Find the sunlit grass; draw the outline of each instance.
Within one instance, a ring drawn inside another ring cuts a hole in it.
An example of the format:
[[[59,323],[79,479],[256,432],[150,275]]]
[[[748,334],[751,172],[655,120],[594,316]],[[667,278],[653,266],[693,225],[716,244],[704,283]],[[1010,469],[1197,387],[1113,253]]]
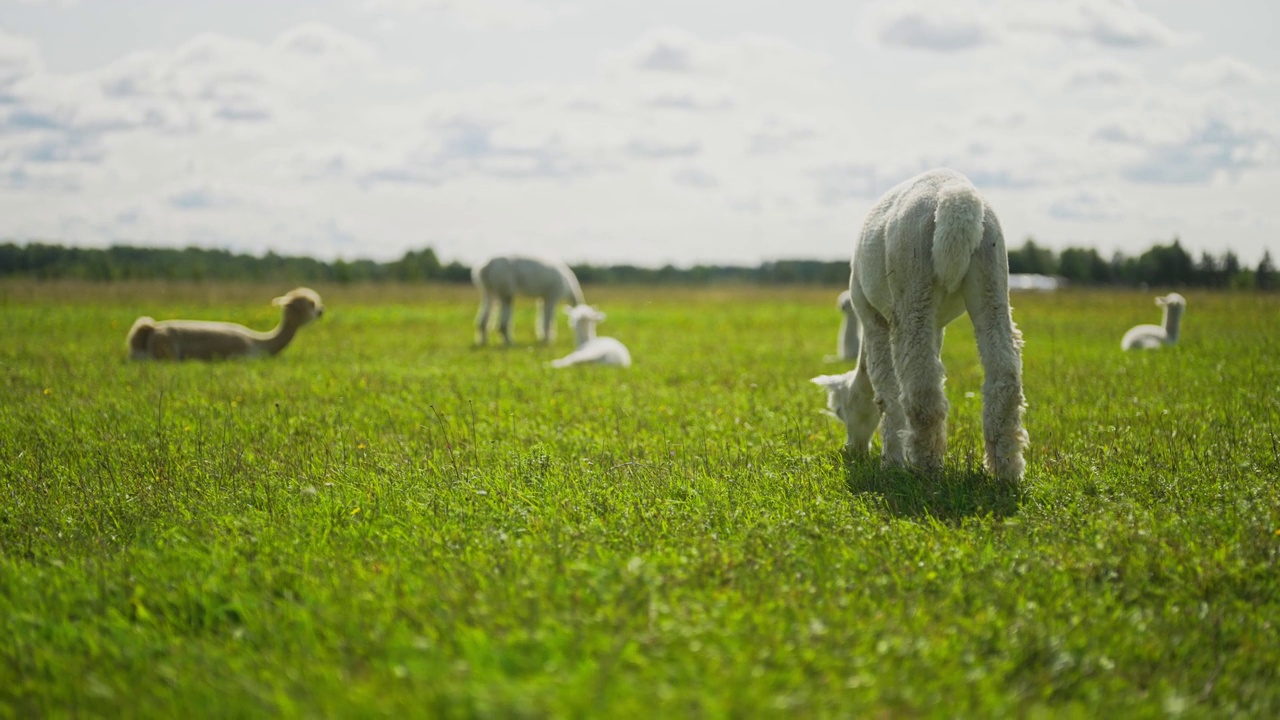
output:
[[[1150,294],[1083,292],[1015,296],[1015,315],[1024,332],[1030,451],[1024,488],[1002,489],[980,474],[980,367],[966,319],[946,336],[951,445],[941,483],[840,455],[841,430],[819,412],[824,399],[807,378],[830,371],[839,320],[832,290],[734,288],[672,291],[587,287],[588,297],[610,316],[600,330],[627,343],[636,366],[552,371],[544,365],[571,347],[563,322],[555,348],[532,347],[532,307],[520,305],[514,349],[471,349],[474,291],[464,287],[320,287],[327,313],[271,361],[167,365],[124,361],[124,334],[137,314],[227,319],[266,329],[278,319],[268,300],[287,288],[226,285],[114,285],[2,283],[0,296],[0,715],[447,715],[1024,715],[1039,711],[1107,717],[1166,714],[1275,716],[1279,712],[1280,442],[1280,297],[1189,293],[1183,344],[1158,352],[1122,354],[1118,342],[1126,327],[1159,318]]]

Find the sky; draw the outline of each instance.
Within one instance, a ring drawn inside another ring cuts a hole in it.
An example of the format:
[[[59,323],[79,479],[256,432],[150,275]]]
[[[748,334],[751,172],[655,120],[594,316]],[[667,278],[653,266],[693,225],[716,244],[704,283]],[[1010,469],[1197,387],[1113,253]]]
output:
[[[866,211],[885,190],[925,169],[948,166],[968,175],[996,210],[1009,246],[1088,247],[1133,255],[1177,237],[1191,253],[1235,251],[1246,264],[1280,250],[1280,4],[1272,0],[788,0],[143,0],[0,0],[0,240],[98,247],[120,244],[388,260],[430,245],[442,259],[474,263],[496,253],[541,253],[574,263],[693,264],[848,258]]]

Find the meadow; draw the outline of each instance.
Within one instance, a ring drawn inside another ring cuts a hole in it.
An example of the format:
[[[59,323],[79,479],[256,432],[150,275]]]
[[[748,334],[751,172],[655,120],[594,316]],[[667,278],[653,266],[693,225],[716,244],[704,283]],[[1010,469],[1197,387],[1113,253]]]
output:
[[[599,331],[625,341],[636,361],[632,369],[545,367],[573,344],[563,320],[554,348],[532,345],[533,306],[517,305],[516,348],[471,348],[475,295],[468,286],[319,286],[327,312],[278,357],[254,362],[127,363],[123,338],[135,316],[229,319],[266,330],[279,318],[268,301],[288,286],[8,281],[0,284],[0,717],[449,717],[1006,716],[1010,717],[1280,716],[1280,439],[1280,295],[1189,293],[1181,344],[1155,352],[1121,353],[1118,340],[1129,325],[1159,320],[1153,292],[1072,291],[1014,296],[1015,318],[1023,331],[1029,455],[1022,487],[1000,487],[981,474],[980,367],[967,318],[952,324],[945,340],[950,441],[945,474],[931,479],[842,455],[843,428],[820,412],[825,396],[808,378],[848,368],[823,359],[836,350],[836,289],[585,287],[589,300],[609,314]]]

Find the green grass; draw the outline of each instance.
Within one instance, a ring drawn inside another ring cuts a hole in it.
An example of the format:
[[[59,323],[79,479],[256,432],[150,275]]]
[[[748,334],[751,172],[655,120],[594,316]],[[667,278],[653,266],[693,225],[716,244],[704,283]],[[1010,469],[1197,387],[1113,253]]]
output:
[[[1008,491],[980,475],[980,370],[967,319],[952,325],[946,343],[951,440],[945,477],[931,480],[841,457],[842,429],[819,412],[825,398],[809,377],[842,369],[821,360],[836,347],[835,290],[722,290],[586,289],[609,318],[600,330],[627,343],[637,363],[629,371],[591,367],[552,372],[544,363],[570,349],[564,325],[555,348],[531,347],[532,308],[519,306],[515,349],[470,349],[474,294],[469,288],[320,287],[327,313],[270,361],[174,364],[126,363],[122,340],[135,316],[221,318],[269,328],[277,317],[267,301],[286,287],[44,284],[0,283],[0,716],[830,716],[1275,716],[1280,713],[1280,439],[1280,296],[1189,294],[1183,344],[1157,352],[1122,354],[1118,342],[1126,327],[1159,318],[1150,293],[1073,292],[1015,297],[1015,315],[1024,332],[1030,450],[1024,487]]]

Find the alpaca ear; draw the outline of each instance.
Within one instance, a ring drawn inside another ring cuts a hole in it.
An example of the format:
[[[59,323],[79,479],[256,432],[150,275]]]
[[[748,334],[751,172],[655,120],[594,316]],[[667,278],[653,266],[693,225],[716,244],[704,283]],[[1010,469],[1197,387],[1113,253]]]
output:
[[[1165,306],[1169,303],[1165,297],[1156,297],[1155,303],[1159,306]]]
[[[288,304],[291,299],[288,295],[276,297],[272,301],[272,306],[284,306]]]
[[[828,391],[833,391],[841,384],[844,378],[838,375],[822,375],[813,378],[809,381]]]
[[[850,292],[848,291],[843,291],[838,298],[838,305],[839,309],[847,313],[853,311],[853,307]]]

